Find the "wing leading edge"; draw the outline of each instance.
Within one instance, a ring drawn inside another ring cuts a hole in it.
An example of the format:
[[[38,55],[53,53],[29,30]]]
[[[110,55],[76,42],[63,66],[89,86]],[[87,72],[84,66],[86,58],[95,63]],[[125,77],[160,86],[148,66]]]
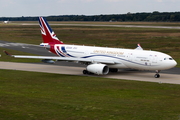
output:
[[[17,58],[23,58],[38,59],[43,59],[52,60],[67,61],[77,61],[82,62],[97,63],[101,63],[110,64],[114,64],[118,63],[121,64],[119,62],[108,60],[97,59],[83,58],[76,58],[62,57],[47,56],[30,56],[16,55],[12,55],[6,51],[4,51],[6,54],[12,57]]]

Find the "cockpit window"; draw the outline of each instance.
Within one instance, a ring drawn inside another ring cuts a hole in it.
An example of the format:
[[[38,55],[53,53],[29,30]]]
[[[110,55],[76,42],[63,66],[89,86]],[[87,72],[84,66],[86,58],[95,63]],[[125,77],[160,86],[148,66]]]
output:
[[[173,60],[173,58],[164,58],[164,60]]]

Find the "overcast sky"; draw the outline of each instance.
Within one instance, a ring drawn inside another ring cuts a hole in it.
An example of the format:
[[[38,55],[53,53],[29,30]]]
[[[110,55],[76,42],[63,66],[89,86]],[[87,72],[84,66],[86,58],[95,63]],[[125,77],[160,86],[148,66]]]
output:
[[[32,16],[40,16],[61,15],[90,15],[111,14],[122,14],[130,12],[132,13],[141,12],[151,12],[155,11],[164,12],[175,12],[180,11],[180,0],[0,0],[0,17],[11,17]]]

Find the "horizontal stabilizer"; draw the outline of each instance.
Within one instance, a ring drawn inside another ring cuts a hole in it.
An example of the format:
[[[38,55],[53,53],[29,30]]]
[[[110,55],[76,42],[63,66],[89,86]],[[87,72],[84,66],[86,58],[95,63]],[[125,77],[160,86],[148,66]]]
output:
[[[12,57],[12,55],[6,51],[4,50],[3,52],[7,55],[8,55]]]

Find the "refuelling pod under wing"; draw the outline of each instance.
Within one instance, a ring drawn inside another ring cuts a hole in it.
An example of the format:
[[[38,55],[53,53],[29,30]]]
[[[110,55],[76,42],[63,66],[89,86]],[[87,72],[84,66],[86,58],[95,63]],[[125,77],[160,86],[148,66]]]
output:
[[[90,64],[92,65],[88,65],[86,69],[88,71],[95,74],[101,75],[105,75],[109,73],[109,67],[104,64]]]

